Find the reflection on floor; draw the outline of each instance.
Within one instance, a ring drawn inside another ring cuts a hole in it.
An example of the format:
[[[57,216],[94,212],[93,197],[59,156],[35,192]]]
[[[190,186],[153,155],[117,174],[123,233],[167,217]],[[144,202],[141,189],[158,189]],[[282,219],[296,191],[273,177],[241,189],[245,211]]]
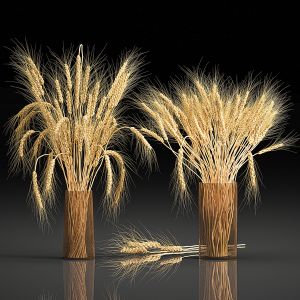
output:
[[[237,260],[199,260],[199,300],[237,300]],[[64,300],[94,300],[95,265],[95,261],[91,260],[87,261],[83,260],[69,260],[63,262],[64,295]],[[112,300],[116,300],[120,299],[116,289],[107,292],[105,299]],[[56,299],[51,293],[40,295],[39,300],[52,300]],[[162,272],[162,277],[166,272]],[[117,277],[113,278],[118,281]],[[158,272],[157,268],[154,272]]]
[[[199,284],[200,296],[199,300],[237,300],[237,261],[235,260],[218,261],[208,260],[200,260],[199,276],[200,280]]]
[[[63,265],[64,277],[64,299],[67,300],[94,300],[94,284],[95,264],[94,260],[83,261],[79,260],[78,261],[74,260],[75,261],[64,261]]]

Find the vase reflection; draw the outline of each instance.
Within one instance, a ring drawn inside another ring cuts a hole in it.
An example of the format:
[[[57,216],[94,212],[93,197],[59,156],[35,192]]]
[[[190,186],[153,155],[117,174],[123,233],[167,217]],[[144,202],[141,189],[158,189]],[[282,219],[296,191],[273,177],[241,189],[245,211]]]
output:
[[[218,260],[200,260],[199,273],[200,271],[199,278],[200,282],[199,283],[200,290],[199,297],[200,300],[237,300],[237,260],[228,260],[224,261]]]
[[[94,300],[94,284],[95,264],[95,260],[87,260],[89,261],[84,260],[80,261],[81,260],[76,260],[72,261],[63,261],[64,285],[64,300]]]

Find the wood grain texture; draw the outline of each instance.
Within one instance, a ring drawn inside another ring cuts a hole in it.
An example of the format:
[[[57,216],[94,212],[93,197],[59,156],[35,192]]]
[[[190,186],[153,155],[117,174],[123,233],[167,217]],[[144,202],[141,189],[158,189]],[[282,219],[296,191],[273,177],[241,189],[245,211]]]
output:
[[[94,226],[93,203],[92,191],[66,191],[65,196],[64,219],[64,257],[70,259],[91,259],[95,258]]]
[[[94,300],[94,282],[95,264],[95,260],[91,260],[85,261],[75,260],[77,261],[64,261],[63,267],[64,275],[64,300]]]
[[[233,258],[237,256],[237,182],[231,183],[200,183],[199,190],[199,224],[200,228],[199,253],[200,257],[215,258]]]
[[[200,260],[199,276],[200,280],[199,284],[200,290],[200,295],[199,299],[204,300],[237,300],[237,260],[215,260]]]

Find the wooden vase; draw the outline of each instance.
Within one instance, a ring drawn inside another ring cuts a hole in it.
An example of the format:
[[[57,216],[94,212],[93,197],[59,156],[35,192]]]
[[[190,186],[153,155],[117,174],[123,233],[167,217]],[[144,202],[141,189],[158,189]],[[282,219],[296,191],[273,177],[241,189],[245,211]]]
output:
[[[64,258],[69,259],[95,259],[94,227],[93,202],[92,191],[66,191],[65,194],[64,217]]]
[[[231,183],[200,183],[199,190],[199,231],[200,235],[199,242],[199,254],[201,258],[235,258],[237,255],[237,182]]]

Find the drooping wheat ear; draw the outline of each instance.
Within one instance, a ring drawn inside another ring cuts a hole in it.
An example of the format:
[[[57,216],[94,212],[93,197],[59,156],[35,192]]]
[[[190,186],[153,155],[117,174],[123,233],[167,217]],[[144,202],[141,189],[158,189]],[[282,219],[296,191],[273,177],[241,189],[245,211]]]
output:
[[[141,161],[146,163],[148,168],[150,169],[154,166],[155,168],[157,164],[155,153],[152,147],[141,132],[137,129],[134,127],[130,127],[130,130],[136,138],[137,141],[135,150],[137,154],[140,154],[142,160]]]
[[[181,196],[185,196],[184,195],[186,192],[187,186],[186,188],[186,183],[183,166],[184,154],[183,148],[181,146],[178,151],[178,154],[176,164],[176,169],[179,186],[179,191]]]
[[[161,133],[164,140],[167,141],[168,139],[168,137],[161,118],[158,114],[157,116],[157,119],[158,127]]]
[[[33,171],[32,176],[33,191],[34,197],[35,198],[37,207],[39,212],[43,211],[44,208],[43,203],[42,196],[40,192],[39,185],[38,186],[37,172],[35,171]]]
[[[28,130],[23,136],[21,139],[19,146],[18,152],[21,159],[22,158],[24,157],[24,151],[25,145],[29,137],[37,131],[33,130]]]
[[[106,180],[107,178],[106,187],[106,195],[109,196],[111,195],[113,183],[113,173],[111,164],[110,159],[108,155],[105,155],[104,157],[105,161],[106,171]]]
[[[111,207],[113,211],[116,211],[119,206],[121,197],[124,190],[125,184],[126,173],[125,164],[122,156],[117,152],[113,150],[107,150],[106,149],[105,154],[113,158],[116,162],[118,167],[119,173],[119,179],[117,184],[115,190],[114,196],[112,200],[112,205]]]
[[[141,132],[148,136],[153,138],[158,141],[162,143],[164,143],[164,139],[155,132],[146,128],[141,128]]]
[[[52,186],[55,164],[56,159],[54,157],[53,159],[53,154],[48,156],[47,164],[45,174],[45,194],[48,195],[52,190]]]
[[[140,131],[133,127],[130,127],[131,132],[135,135],[138,141],[140,141],[140,143],[148,150],[146,151],[151,151],[152,149],[151,145],[149,143],[141,133]]]
[[[148,249],[147,251],[146,247],[141,246],[131,247],[127,247],[125,246],[120,249],[120,253],[129,254],[144,254],[148,253]]]
[[[257,155],[259,155],[269,152],[277,150],[286,146],[285,145],[284,143],[278,143],[273,145],[272,145],[263,149],[258,152],[257,151]]]
[[[251,152],[249,152],[248,157],[248,164],[250,180],[251,185],[254,190],[257,189],[257,180],[255,168],[254,160],[253,156]]]
[[[32,152],[34,158],[36,158],[40,150],[41,145],[43,141],[46,137],[49,132],[49,129],[46,129],[44,130],[39,134],[34,143],[32,149],[33,149]]]

